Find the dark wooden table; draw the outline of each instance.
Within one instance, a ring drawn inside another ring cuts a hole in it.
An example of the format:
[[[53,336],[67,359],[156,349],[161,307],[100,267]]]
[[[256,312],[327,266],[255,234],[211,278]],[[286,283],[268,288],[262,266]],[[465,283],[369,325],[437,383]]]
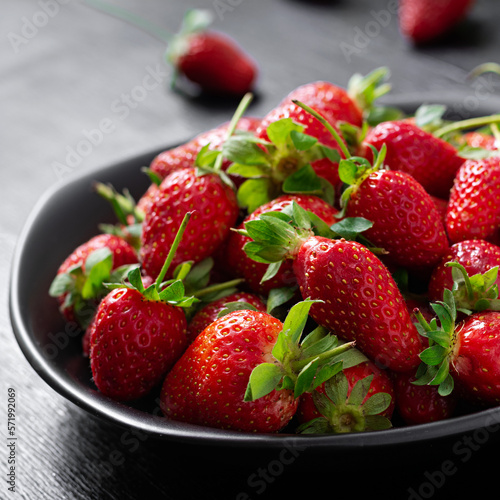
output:
[[[378,499],[384,490],[387,498],[448,498],[473,487],[483,496],[486,487],[495,485],[496,434],[481,434],[430,448],[427,459],[414,464],[406,449],[396,448],[402,466],[397,470],[383,470],[384,456],[377,457],[372,467],[365,457],[348,455],[341,476],[329,461],[329,454],[306,453],[288,456],[249,454],[215,448],[182,445],[141,435],[97,419],[55,393],[33,370],[16,344],[8,313],[8,279],[17,236],[39,196],[64,178],[179,142],[229,119],[236,103],[186,97],[169,90],[170,69],[163,63],[164,43],[133,25],[90,8],[81,0],[9,1],[2,4],[0,73],[1,123],[0,276],[2,281],[0,313],[1,474],[0,497],[26,500],[263,498],[267,496],[295,498],[309,489],[311,498],[327,487],[329,498],[356,487],[368,491],[371,483]],[[500,92],[500,80],[491,75],[475,81],[467,80],[467,73],[481,62],[497,61],[500,47],[500,4],[494,0],[478,0],[468,20],[443,41],[421,49],[415,49],[399,35],[394,0],[309,1],[289,0],[222,0],[198,1],[124,0],[120,7],[167,30],[174,31],[187,7],[204,7],[216,13],[214,27],[234,36],[257,61],[261,70],[250,114],[261,117],[288,92],[303,83],[323,79],[345,86],[353,72],[366,73],[382,65],[391,68],[392,95],[458,93],[457,114],[469,112]],[[7,404],[9,387],[15,389],[17,409],[17,433],[15,493],[8,490]],[[60,169],[79,142],[101,126],[105,119],[113,126],[67,169]]]

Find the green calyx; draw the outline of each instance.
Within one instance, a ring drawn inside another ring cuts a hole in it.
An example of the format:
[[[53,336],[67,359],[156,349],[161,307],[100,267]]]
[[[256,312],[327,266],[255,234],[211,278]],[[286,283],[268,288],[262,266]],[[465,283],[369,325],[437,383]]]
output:
[[[314,235],[334,239],[342,238],[350,240],[357,240],[373,248],[361,233],[373,226],[372,222],[360,217],[346,218],[330,226],[314,213],[306,210],[294,201],[280,212],[265,212],[256,219],[245,222],[243,230],[235,230],[240,234],[249,237],[252,241],[245,243],[244,252],[252,259],[258,262],[270,264],[262,280],[265,281],[275,276],[282,262],[286,259],[294,259],[304,241]]]
[[[283,329],[278,336],[272,351],[274,362],[265,362],[255,367],[250,376],[244,399],[246,401],[253,401],[265,396],[274,390],[292,390],[295,398],[306,392],[310,392],[341,370],[345,358],[351,365],[361,361],[359,357],[355,358],[356,352],[350,360],[349,354],[354,343],[340,343],[336,336],[329,334],[323,327],[318,327],[311,332],[301,341],[311,306],[321,301],[307,299],[294,305],[290,310],[283,324]]]
[[[138,208],[134,199],[126,188],[121,195],[112,185],[96,182],[94,188],[97,194],[110,203],[118,222],[117,224],[100,224],[99,228],[102,232],[115,235],[122,238],[130,244],[137,250],[140,248],[140,242],[142,230],[142,223],[144,219],[144,213]]]
[[[322,416],[300,425],[296,432],[304,434],[319,434],[332,433],[337,434],[383,430],[392,428],[391,420],[381,414],[391,405],[391,396],[387,393],[375,393],[363,403],[368,394],[374,376],[372,375],[357,381],[348,395],[349,385],[344,372],[339,372],[324,383],[324,394],[316,390],[311,394],[317,410]]]
[[[93,317],[89,312],[95,310],[95,305],[108,291],[104,283],[111,281],[120,281],[132,270],[138,267],[138,264],[126,265],[113,270],[113,256],[111,250],[105,247],[94,251],[90,253],[83,264],[72,266],[67,272],[56,275],[49,289],[49,295],[53,297],[64,297],[63,310],[70,307],[74,310],[75,319],[81,328],[86,329]]]
[[[353,99],[362,111],[367,124],[374,126],[379,123],[385,121],[398,119],[402,117],[403,113],[399,109],[388,106],[376,106],[375,103],[379,98],[388,93],[391,89],[391,85],[385,82],[390,75],[388,68],[380,67],[364,76],[360,74],[354,74],[350,79],[347,86],[348,95]]]
[[[438,391],[441,396],[449,395],[453,391],[454,381],[449,371],[450,361],[455,345],[456,334],[455,330],[457,315],[457,311],[454,296],[451,290],[445,289],[442,301],[430,304],[436,315],[429,323],[423,316],[420,311],[416,310],[415,315],[418,321],[415,325],[420,335],[428,339],[429,346],[420,353],[421,364],[417,370],[414,385],[433,385],[438,386]]]
[[[452,269],[453,286],[452,290],[457,310],[468,315],[474,312],[489,310],[500,311],[500,300],[498,297],[498,286],[496,282],[498,275],[499,266],[495,266],[484,273],[478,273],[472,276],[469,276],[464,266],[457,262],[452,261],[445,264]]]
[[[333,204],[334,199],[334,190],[330,183],[317,175],[311,165],[316,160],[327,158],[336,163],[341,159],[338,151],[321,144],[317,139],[304,133],[304,127],[287,117],[270,124],[267,129],[268,141],[256,137],[250,133],[235,134],[223,145],[223,156],[229,159],[232,163],[227,173],[240,176],[246,179],[237,191],[240,206],[252,212],[261,205],[284,193],[292,194],[297,193],[314,194]]]

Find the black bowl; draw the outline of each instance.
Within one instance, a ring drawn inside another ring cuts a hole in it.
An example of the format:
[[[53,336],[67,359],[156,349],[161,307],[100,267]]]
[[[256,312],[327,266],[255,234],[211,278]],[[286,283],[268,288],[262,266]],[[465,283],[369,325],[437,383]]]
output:
[[[385,431],[344,435],[298,436],[285,433],[269,435],[225,431],[171,421],[162,416],[154,399],[145,401],[136,406],[125,405],[106,398],[96,390],[91,380],[88,360],[81,355],[80,333],[67,328],[58,311],[56,301],[48,296],[49,286],[62,260],[77,246],[95,234],[101,222],[114,222],[115,218],[108,204],[95,193],[92,187],[94,181],[109,182],[119,190],[128,187],[134,197],[139,197],[148,187],[148,179],[139,169],[148,164],[159,151],[153,151],[129,160],[88,173],[83,173],[57,185],[43,196],[32,212],[19,238],[13,262],[10,286],[10,310],[13,327],[17,340],[24,354],[37,373],[55,390],[69,400],[94,415],[163,439],[179,442],[264,450],[282,449],[291,443],[309,452],[349,451],[355,452],[417,444],[424,445],[442,440],[456,440],[458,436],[481,429],[493,429],[492,424],[500,422],[500,408],[493,408],[455,417],[448,420],[419,426],[402,426]],[[485,100],[446,95],[393,97],[389,103],[411,112],[422,103],[443,103],[449,107],[451,119],[459,119],[474,115],[485,115],[500,111],[500,100],[491,98]]]

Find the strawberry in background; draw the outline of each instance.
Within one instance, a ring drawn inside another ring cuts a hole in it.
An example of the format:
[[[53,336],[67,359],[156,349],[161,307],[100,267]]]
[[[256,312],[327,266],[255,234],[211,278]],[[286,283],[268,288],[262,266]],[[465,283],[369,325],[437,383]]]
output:
[[[399,7],[399,25],[402,35],[409,39],[416,44],[421,44],[434,40],[447,32],[466,16],[472,7],[474,0],[400,0]]]

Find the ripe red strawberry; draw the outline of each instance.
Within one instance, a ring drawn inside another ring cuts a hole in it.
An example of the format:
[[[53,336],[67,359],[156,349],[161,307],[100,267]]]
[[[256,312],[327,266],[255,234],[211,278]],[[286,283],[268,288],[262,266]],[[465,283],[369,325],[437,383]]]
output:
[[[233,311],[212,323],[196,338],[166,377],[161,391],[160,405],[167,418],[213,427],[254,432],[277,432],[284,428],[296,412],[299,397],[306,391],[314,388],[313,382],[317,378],[321,380],[336,372],[332,367],[334,357],[351,348],[350,344],[338,346],[336,338],[315,330],[300,341],[312,301],[305,301],[294,305],[283,323],[267,313],[248,310]],[[302,343],[309,347],[302,349]]]
[[[493,135],[477,131],[470,132],[465,133],[463,137],[467,145],[474,148],[480,148],[490,150],[498,150],[498,142]]]
[[[178,420],[214,427],[255,432],[275,432],[281,430],[295,414],[297,403],[291,391],[274,391],[268,395],[253,402],[244,402],[244,397],[250,374],[254,367],[264,361],[272,361],[271,351],[283,326],[279,320],[265,313],[250,311],[235,311],[214,322],[196,338],[166,377],[161,392],[161,407],[166,416]]]
[[[379,368],[370,360],[342,369],[348,384],[347,397],[351,396],[354,386],[363,379],[368,387],[365,391],[364,397],[355,403],[344,397],[333,409],[326,422],[320,420],[321,425],[326,426],[325,430],[335,433],[372,430],[374,422],[369,422],[374,414],[368,411],[369,415],[365,415],[369,407],[364,408],[367,400],[376,394],[383,394],[386,408],[376,414],[386,418],[382,422],[389,426],[395,406],[395,394],[392,380],[387,371]],[[324,415],[316,408],[314,393],[304,393],[301,398],[297,412],[297,419],[301,425],[309,422]],[[315,390],[325,395],[326,381]],[[314,430],[314,426],[308,427],[308,433]],[[378,417],[374,423],[381,421]]]
[[[179,146],[164,151],[158,154],[152,161],[148,168],[162,179],[175,170],[186,168],[194,167],[196,158],[202,149],[209,144],[210,150],[220,150],[226,138],[229,128],[230,122],[226,122],[214,128],[199,134],[191,140]],[[261,119],[253,117],[241,117],[237,123],[236,130],[251,132],[255,132],[260,123]],[[226,170],[230,162],[226,160],[223,164],[222,169]]]
[[[500,401],[500,311],[488,311],[476,312],[457,322],[457,310],[452,291],[444,294],[443,302],[437,304],[438,321],[427,322],[419,318],[421,331],[429,340],[429,347],[420,354],[422,364],[417,373],[418,383],[437,386],[440,395],[445,396],[452,393],[456,387],[458,395],[471,402],[488,405],[497,405]]]
[[[345,212],[348,217],[363,217],[373,222],[373,226],[365,232],[365,236],[376,246],[384,248],[389,254],[384,257],[393,264],[409,268],[431,267],[439,261],[449,246],[441,215],[437,210],[434,202],[420,184],[410,175],[403,172],[388,170],[379,170],[369,174],[365,179],[361,174],[361,182],[352,190]]]
[[[500,156],[474,160],[467,160],[458,171],[451,191],[446,221],[446,227],[449,238],[454,243],[470,239],[481,239],[496,242],[498,238],[498,228],[500,220]]]
[[[239,302],[243,304],[247,304],[259,311],[266,312],[266,305],[260,296],[246,292],[235,292],[207,304],[200,309],[196,313],[189,322],[187,332],[188,341],[190,343],[208,326],[217,319],[219,313],[225,309],[226,309],[227,305],[234,302]]]
[[[447,200],[456,173],[464,161],[458,154],[457,150],[449,143],[420,128],[415,124],[407,121],[387,121],[379,124],[368,132],[364,141],[365,145],[372,145],[379,151],[385,143],[387,150],[384,162],[390,169],[405,172],[415,178],[424,188],[430,194]],[[371,153],[369,147],[366,152]]]
[[[325,237],[312,235],[312,231],[303,223],[297,224],[298,216],[304,221],[304,213],[300,214],[300,206],[293,204],[298,213],[292,224],[264,214],[257,220],[248,222],[245,227],[247,233],[257,245],[245,248],[247,252],[270,262],[281,262],[285,258],[291,258],[302,297],[324,301],[311,307],[310,315],[320,325],[335,332],[341,338],[348,341],[355,341],[358,348],[371,359],[396,371],[407,371],[418,366],[422,341],[413,323],[401,293],[386,266],[365,246],[355,241],[348,241],[343,238],[335,240]]]
[[[193,167],[172,172],[162,181],[143,222],[140,256],[145,273],[155,277],[161,268],[174,238],[182,218],[187,211],[194,211],[186,231],[175,256],[172,268],[185,261],[199,262],[212,254],[225,239],[239,214],[239,209],[234,191],[215,174],[198,175]]]
[[[139,290],[119,288],[110,292],[101,302],[90,332],[90,360],[94,381],[99,391],[115,400],[125,401],[138,399],[149,393],[164,377],[167,372],[184,351],[187,345],[186,328],[186,317],[181,309],[161,301],[147,300]]]
[[[119,283],[101,300],[90,328],[90,364],[94,381],[99,391],[111,398],[120,401],[136,400],[148,394],[155,386],[161,382],[167,372],[184,351],[187,345],[186,330],[187,326],[185,314],[181,307],[191,307],[196,299],[184,296],[184,287],[181,280],[175,280],[165,288],[162,283],[174,256],[192,214],[187,213],[182,220],[171,248],[154,282],[145,289],[140,268],[136,268],[128,273],[128,283]]]
[[[452,290],[453,284],[452,267],[445,265],[451,261],[457,262],[463,266],[468,274],[472,276],[479,273],[482,274],[497,266],[500,266],[500,247],[483,240],[466,240],[451,245],[448,252],[444,255],[441,261],[434,269],[429,280],[428,293],[429,299],[433,302],[443,300],[443,293],[445,289]],[[500,277],[496,281],[497,285],[500,285]]]
[[[84,330],[92,318],[99,301],[107,292],[102,283],[111,280],[111,273],[126,265],[138,264],[138,257],[134,248],[122,238],[109,234],[99,234],[77,247],[64,261],[60,266],[49,291],[50,295],[57,298],[60,310],[66,321],[76,321]]]
[[[253,292],[267,294],[272,288],[293,287],[297,283],[293,274],[291,262],[284,262],[277,273],[272,279],[261,282],[268,268],[268,264],[257,262],[247,256],[244,250],[245,245],[251,239],[237,232],[231,232],[225,245],[225,256],[227,264],[234,276],[244,278],[246,284]],[[290,207],[293,201],[297,202],[304,209],[313,213],[319,217],[329,226],[338,221],[335,217],[338,211],[330,205],[316,196],[310,195],[283,195],[263,205],[249,215],[245,219],[237,228],[243,229],[246,222],[257,219],[262,213],[275,211],[280,212],[287,207]]]
[[[454,393],[444,396],[440,395],[436,386],[422,385],[418,385],[414,384],[416,379],[412,372],[405,373],[393,373],[396,408],[397,413],[401,417],[405,424],[410,425],[422,424],[446,419],[453,416],[457,403],[457,395]]]
[[[473,4],[473,0],[401,0],[399,6],[399,25],[401,33],[406,37],[418,44],[431,41],[442,35],[448,31],[466,16]]]
[[[213,94],[230,95],[242,95],[251,90],[257,77],[257,65],[232,37],[219,32],[208,30],[207,28],[211,21],[211,14],[207,11],[193,9],[187,11],[181,29],[177,35],[170,41],[166,55],[166,60],[175,67],[176,72],[182,75],[199,86],[202,91]]]

